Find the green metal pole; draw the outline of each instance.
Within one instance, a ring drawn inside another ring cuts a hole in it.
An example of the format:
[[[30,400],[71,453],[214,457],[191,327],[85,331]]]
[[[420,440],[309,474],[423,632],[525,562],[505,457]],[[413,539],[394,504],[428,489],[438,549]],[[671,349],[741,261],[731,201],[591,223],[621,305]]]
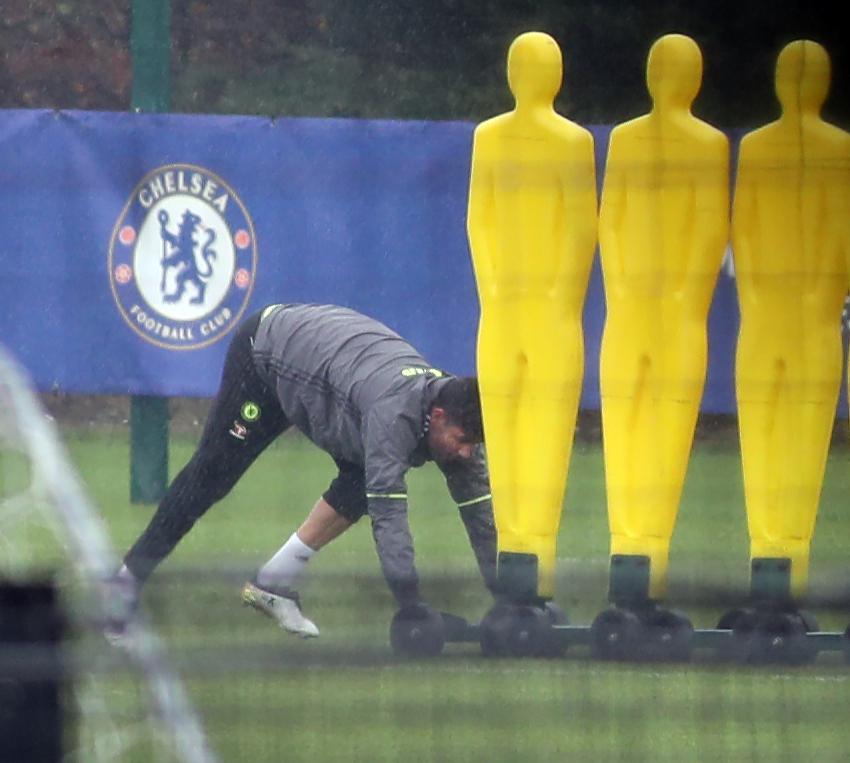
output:
[[[133,69],[132,98],[131,106],[133,110],[147,112],[167,112],[170,108],[171,92],[170,75],[171,31],[171,0],[133,0],[132,11],[131,49]]]
[[[157,503],[164,496],[168,482],[168,461],[169,415],[167,398],[152,396],[133,396],[131,400],[130,423],[130,499],[132,503]]]
[[[171,0],[132,0],[131,51],[133,69],[131,107],[135,112],[167,112],[170,108],[171,93],[170,72],[171,32]],[[130,426],[131,430],[130,447],[130,500],[134,503],[156,503],[164,496],[168,482],[168,426],[169,418],[167,398],[151,396],[134,396],[131,400]]]

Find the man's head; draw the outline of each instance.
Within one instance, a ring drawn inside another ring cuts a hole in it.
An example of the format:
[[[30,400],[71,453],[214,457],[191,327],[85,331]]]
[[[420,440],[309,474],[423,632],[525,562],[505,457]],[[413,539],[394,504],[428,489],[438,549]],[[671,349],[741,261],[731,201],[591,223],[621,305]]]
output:
[[[443,462],[471,458],[477,444],[483,442],[484,436],[478,383],[475,377],[449,378],[442,386],[430,409],[430,422],[427,438],[430,453],[436,461]]]

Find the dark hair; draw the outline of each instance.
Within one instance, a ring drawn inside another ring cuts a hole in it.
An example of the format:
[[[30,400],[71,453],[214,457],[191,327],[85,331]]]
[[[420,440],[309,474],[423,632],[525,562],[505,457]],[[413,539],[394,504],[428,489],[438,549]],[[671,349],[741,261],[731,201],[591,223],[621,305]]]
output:
[[[450,377],[441,387],[433,405],[444,409],[450,421],[460,427],[468,437],[476,442],[483,442],[484,438],[480,396],[478,381],[476,377]]]

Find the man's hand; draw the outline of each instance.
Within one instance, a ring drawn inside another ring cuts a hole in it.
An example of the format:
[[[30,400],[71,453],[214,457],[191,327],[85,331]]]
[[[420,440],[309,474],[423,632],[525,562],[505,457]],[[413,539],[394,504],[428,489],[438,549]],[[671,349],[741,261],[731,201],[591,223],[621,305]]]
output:
[[[445,626],[442,615],[426,603],[422,601],[402,606],[393,617],[390,629],[390,640],[393,651],[399,655],[409,657],[434,657],[442,651],[445,641]]]
[[[440,617],[440,613],[428,604],[423,601],[414,602],[400,607],[395,616],[396,618],[413,621],[422,620],[432,620],[436,617]]]

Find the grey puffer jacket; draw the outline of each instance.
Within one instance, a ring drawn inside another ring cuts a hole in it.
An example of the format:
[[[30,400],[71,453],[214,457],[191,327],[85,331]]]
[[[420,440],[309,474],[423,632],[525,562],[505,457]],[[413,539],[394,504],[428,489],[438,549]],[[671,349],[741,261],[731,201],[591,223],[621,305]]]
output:
[[[419,601],[418,579],[407,515],[406,472],[431,460],[426,439],[430,408],[449,375],[431,367],[412,346],[382,323],[349,309],[332,305],[290,304],[267,307],[254,340],[254,358],[259,374],[276,392],[285,415],[305,436],[336,459],[364,466],[369,518],[383,572],[400,606]],[[482,574],[491,591],[495,583],[496,538],[488,476],[483,451],[480,447],[471,459],[439,465],[445,476],[450,494],[457,503]]]

